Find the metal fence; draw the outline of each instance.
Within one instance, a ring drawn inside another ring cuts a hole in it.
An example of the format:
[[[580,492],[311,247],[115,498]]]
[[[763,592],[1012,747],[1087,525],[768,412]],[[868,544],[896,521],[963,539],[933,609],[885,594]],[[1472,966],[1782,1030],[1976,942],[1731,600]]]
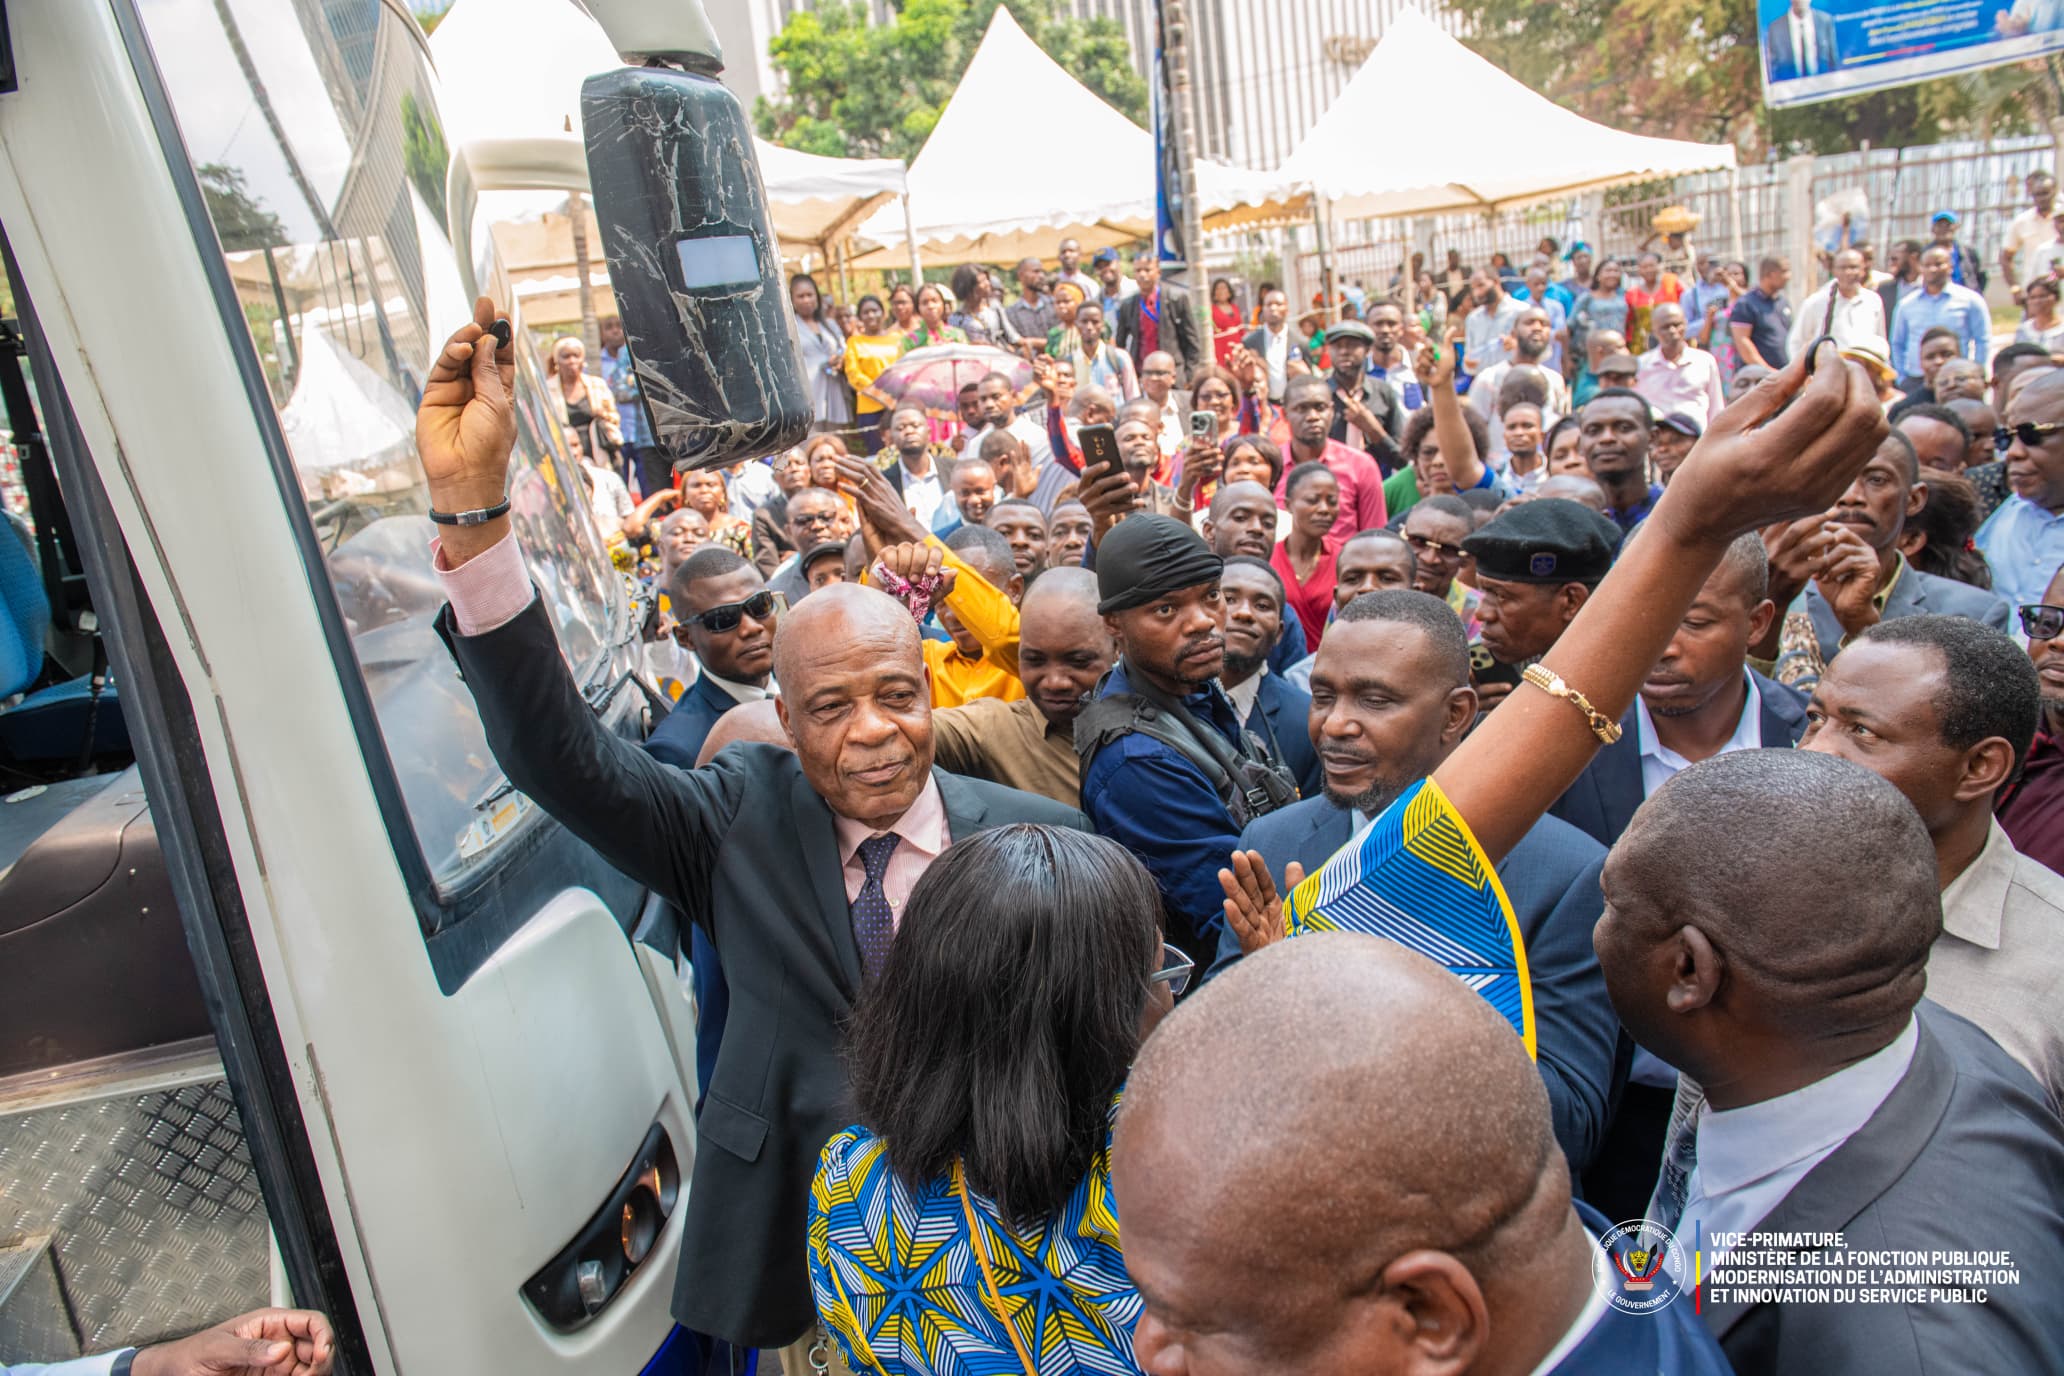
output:
[[[1385,290],[1412,248],[1427,252],[1427,263],[1437,270],[1452,247],[1469,266],[1487,264],[1497,251],[1524,269],[1543,237],[1587,240],[1596,254],[1631,258],[1652,236],[1651,219],[1664,206],[1684,205],[1701,216],[1694,243],[1751,265],[1765,255],[1788,252],[1798,240],[1788,215],[1790,164],[1771,162],[1743,166],[1737,173],[1713,172],[1485,216],[1458,214],[1342,225],[1333,255],[1336,280],[1374,291]],[[1808,159],[1811,207],[1848,188],[1862,188],[1868,205],[1865,233],[1883,261],[1885,245],[1897,239],[1928,240],[1930,217],[1945,208],[1959,215],[1958,240],[1977,254],[1993,278],[2007,223],[2028,205],[2023,182],[2030,171],[2052,169],[2055,147],[2050,137],[2042,135],[1861,151]],[[1309,227],[1298,227],[1296,251],[1288,255],[1294,300],[1308,302],[1318,293],[1319,259]],[[1739,214],[1740,243],[1735,242],[1734,221]],[[1991,294],[2004,301],[2006,283]]]

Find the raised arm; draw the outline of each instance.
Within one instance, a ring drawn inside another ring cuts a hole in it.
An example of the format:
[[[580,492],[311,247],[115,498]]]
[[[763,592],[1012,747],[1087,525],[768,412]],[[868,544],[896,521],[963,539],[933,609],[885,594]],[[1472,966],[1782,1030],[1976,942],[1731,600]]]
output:
[[[1442,460],[1457,491],[1470,491],[1484,479],[1485,466],[1461,411],[1464,403],[1454,388],[1456,350],[1463,337],[1461,322],[1451,317],[1442,345],[1435,347],[1430,341],[1421,343],[1414,353],[1414,369],[1434,415],[1434,431]]]
[[[1622,717],[1728,543],[1739,533],[1826,510],[1867,462],[1888,429],[1874,391],[1861,366],[1842,360],[1831,341],[1823,340],[1722,413],[1692,450],[1636,539],[1631,541],[1610,574],[1543,660],[1544,666],[1586,697],[1605,720]],[[1587,765],[1602,743],[1573,704],[1528,684],[1513,692],[1433,775],[1494,863],[1506,854]]]

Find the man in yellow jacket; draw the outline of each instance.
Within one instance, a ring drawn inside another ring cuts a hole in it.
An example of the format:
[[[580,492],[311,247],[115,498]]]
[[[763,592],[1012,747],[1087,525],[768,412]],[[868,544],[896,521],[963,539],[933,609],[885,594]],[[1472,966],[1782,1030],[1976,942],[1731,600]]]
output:
[[[937,538],[885,547],[877,556],[899,579],[916,580],[937,573],[945,580],[934,604],[940,625],[952,639],[945,641],[927,638],[922,647],[930,677],[933,709],[951,708],[979,698],[1022,699],[1026,693],[1018,675],[1019,614],[1017,604],[1023,593],[1024,578],[1017,573],[1008,540],[984,526],[963,526],[942,543]]]

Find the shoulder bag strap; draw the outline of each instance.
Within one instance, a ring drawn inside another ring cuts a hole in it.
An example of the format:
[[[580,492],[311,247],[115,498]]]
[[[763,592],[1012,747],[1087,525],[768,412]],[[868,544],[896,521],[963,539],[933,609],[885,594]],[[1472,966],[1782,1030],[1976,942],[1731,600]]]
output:
[[[966,1184],[964,1163],[957,1157],[953,1167],[954,1183],[983,1279],[987,1297],[993,1312],[1003,1327],[1026,1376],[1038,1376],[1036,1365],[1027,1353],[1005,1308],[993,1271],[979,1221],[972,1206]]]

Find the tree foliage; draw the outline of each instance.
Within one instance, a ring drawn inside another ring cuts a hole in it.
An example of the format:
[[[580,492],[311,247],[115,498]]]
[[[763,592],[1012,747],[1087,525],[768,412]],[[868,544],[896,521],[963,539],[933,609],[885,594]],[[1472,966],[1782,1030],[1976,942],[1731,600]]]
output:
[[[243,173],[239,169],[218,163],[202,163],[196,170],[210,216],[225,251],[232,252],[280,246],[288,243],[288,236],[279,218],[248,190]]]
[[[1866,139],[1878,146],[1933,142],[1968,130],[1984,113],[1968,80],[1948,78],[1882,92],[1778,111],[1764,107],[1755,6],[1742,0],[1450,0],[1450,8],[1465,21],[1470,46],[1530,86],[1591,119],[1644,134],[1712,142],[1733,140],[1746,154],[1848,151]],[[2000,132],[2021,121],[2010,110]]]
[[[1145,122],[1148,88],[1135,69],[1124,32],[1114,19],[1079,19],[1065,14],[1059,0],[905,0],[887,24],[869,24],[863,3],[832,3],[793,14],[768,48],[785,89],[777,98],[760,97],[754,115],[762,136],[785,146],[828,156],[913,158],[924,143],[974,55],[997,7],[1007,7],[1033,40],[1094,93],[1136,122]],[[999,139],[1014,139],[1018,131],[998,130]]]

